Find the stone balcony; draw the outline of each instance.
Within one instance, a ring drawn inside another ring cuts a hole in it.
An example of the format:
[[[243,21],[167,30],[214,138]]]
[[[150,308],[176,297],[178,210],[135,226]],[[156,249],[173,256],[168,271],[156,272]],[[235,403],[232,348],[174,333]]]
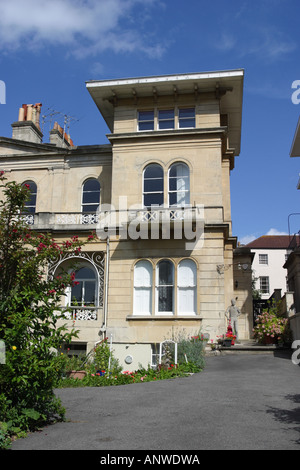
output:
[[[132,224],[144,226],[157,225],[161,226],[169,224],[171,228],[184,223],[191,223],[202,222],[207,225],[214,224],[224,224],[223,206],[207,206],[199,205],[194,207],[175,207],[141,208],[116,211],[106,211],[94,213],[68,212],[61,213],[39,212],[32,214],[23,215],[24,221],[34,229],[42,231],[48,230],[59,231],[89,231],[97,229],[110,231],[113,230],[119,230]]]

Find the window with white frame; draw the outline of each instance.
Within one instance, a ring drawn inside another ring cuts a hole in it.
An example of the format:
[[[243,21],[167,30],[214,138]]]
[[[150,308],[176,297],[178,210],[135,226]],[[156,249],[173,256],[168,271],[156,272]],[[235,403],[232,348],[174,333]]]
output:
[[[133,315],[182,315],[196,315],[197,311],[197,267],[195,262],[190,259],[184,259],[179,262],[176,269],[174,264],[171,260],[165,259],[158,261],[154,270],[152,263],[147,260],[141,260],[136,263],[134,269],[134,285],[133,308]],[[155,308],[152,308],[152,300],[154,294]]]
[[[143,176],[143,204],[145,207],[158,206],[163,205],[164,199],[164,177],[163,168],[158,164],[150,164],[145,168]]]
[[[154,130],[154,110],[151,110],[147,111],[139,111],[138,114],[138,130],[141,131],[149,131]]]
[[[268,264],[268,254],[259,254],[259,264],[269,265]]]
[[[100,184],[98,180],[94,178],[90,178],[83,183],[82,199],[82,213],[91,213],[96,212],[99,206],[100,202]]]
[[[153,272],[152,265],[149,261],[145,260],[141,260],[136,263],[134,270],[134,314],[141,315],[150,315],[152,312],[152,280]]]
[[[183,108],[179,109],[179,128],[194,128],[195,126],[195,108]]]
[[[29,213],[34,214],[36,211],[37,188],[36,182],[32,181],[25,181],[22,185],[22,186],[26,186],[27,189],[28,187],[29,195],[29,196],[25,203],[24,210],[25,208],[25,213]]]
[[[75,271],[75,281],[72,286],[70,295],[71,299],[71,305],[76,306],[86,306],[93,307],[97,306],[97,277],[94,269],[90,268],[86,266],[84,266]]]
[[[169,172],[169,206],[183,207],[190,204],[190,183],[189,168],[186,164],[182,163],[175,163],[170,167]]]
[[[167,110],[159,110],[158,113],[158,129],[174,129],[175,125],[175,114],[174,109],[171,109]]]
[[[156,314],[174,314],[174,266],[172,262],[168,260],[160,260],[156,267],[156,293],[155,297],[156,307]]]
[[[151,367],[155,368],[157,367],[159,363],[160,351],[160,343],[155,343],[151,344]]]
[[[159,109],[139,110],[137,114],[137,127],[138,131],[151,131],[175,129],[181,129],[196,128],[196,116],[195,107],[180,108],[176,107],[175,108],[165,109]]]
[[[197,310],[197,269],[196,265],[194,261],[189,259],[185,259],[180,262],[178,266],[177,285],[178,295],[177,299],[178,307],[178,313],[183,314],[195,314]]]
[[[268,294],[270,289],[269,284],[269,277],[267,276],[263,276],[259,277],[260,286],[260,290],[262,294]]]

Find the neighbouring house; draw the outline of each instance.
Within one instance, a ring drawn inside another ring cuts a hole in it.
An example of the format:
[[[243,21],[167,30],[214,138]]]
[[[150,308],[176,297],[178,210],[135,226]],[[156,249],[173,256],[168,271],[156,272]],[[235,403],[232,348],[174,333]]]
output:
[[[96,81],[90,81],[85,85],[110,130],[107,144],[77,146],[56,122],[50,133],[50,143],[43,143],[39,122],[41,103],[20,107],[18,121],[12,124],[12,138],[0,137],[0,164],[10,179],[30,185],[31,193],[26,220],[34,231],[50,231],[59,242],[76,235],[83,238],[93,230],[98,234],[98,242],[87,245],[77,258],[76,280],[80,283],[66,293],[65,302],[72,307],[67,322],[80,330],[79,338],[71,345],[73,352],[90,351],[98,340],[108,336],[112,341],[115,354],[123,367],[134,369],[141,365],[154,364],[160,342],[184,334],[206,333],[212,339],[226,331],[225,311],[233,297],[243,314],[238,318],[240,339],[249,339],[253,327],[251,288],[252,271],[251,266],[253,255],[248,247],[237,247],[237,239],[232,233],[230,197],[230,174],[240,150],[244,71],[240,70]],[[67,270],[72,259],[58,259],[49,269],[49,274],[56,274],[63,265]]]
[[[288,283],[287,270],[284,266],[290,252],[290,246],[292,237],[288,235],[264,235],[251,242],[246,245],[254,253],[254,257],[252,265],[253,275],[255,279],[255,289],[259,291],[262,299],[265,300],[269,299],[276,289],[280,291],[282,295],[290,290]]]

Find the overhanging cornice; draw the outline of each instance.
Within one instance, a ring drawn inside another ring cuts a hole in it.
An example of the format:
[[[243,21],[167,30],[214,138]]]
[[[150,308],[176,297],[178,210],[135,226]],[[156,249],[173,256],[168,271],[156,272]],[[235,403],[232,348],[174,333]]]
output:
[[[241,68],[235,70],[158,76],[110,80],[93,80],[86,82],[86,87],[108,126],[111,132],[113,132],[114,119],[114,107],[118,104],[118,100],[128,99],[132,100],[133,106],[137,104],[139,98],[151,97],[155,103],[155,97],[160,96],[166,96],[194,94],[196,98],[201,100],[202,93],[213,93],[216,99],[220,100],[220,114],[224,114],[228,115],[228,135],[230,147],[235,149],[235,156],[240,154],[241,123],[242,115],[243,87],[244,72]]]

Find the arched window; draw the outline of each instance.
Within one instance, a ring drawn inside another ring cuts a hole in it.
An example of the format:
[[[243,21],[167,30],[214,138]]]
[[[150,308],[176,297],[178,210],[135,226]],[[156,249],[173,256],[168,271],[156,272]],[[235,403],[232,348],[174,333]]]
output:
[[[174,314],[174,266],[172,262],[168,260],[162,260],[157,264],[156,271],[156,314]]]
[[[169,206],[183,207],[190,204],[190,187],[189,168],[186,164],[182,163],[175,163],[170,167],[169,172]]]
[[[96,212],[100,203],[100,184],[98,180],[93,178],[86,180],[83,185],[82,200],[82,212],[85,213],[90,212],[88,213]]]
[[[28,213],[34,214],[36,211],[36,206],[37,190],[37,186],[35,182],[29,180],[24,182],[23,185],[27,187],[29,191],[29,198],[25,203],[25,212]]]
[[[71,289],[71,306],[97,306],[97,280],[95,271],[91,268],[84,266],[75,271],[75,280],[74,284]]]
[[[177,293],[178,297],[177,300],[178,310],[178,314],[196,314],[197,310],[197,269],[196,265],[194,261],[189,259],[185,259],[180,262],[178,266],[178,270],[177,285],[178,288]]]
[[[164,199],[164,178],[163,171],[162,167],[158,164],[150,164],[145,168],[143,178],[143,205],[146,207],[163,205]]]
[[[134,314],[141,315],[150,315],[152,312],[152,274],[153,270],[150,262],[145,260],[141,260],[136,263],[134,270]]]

